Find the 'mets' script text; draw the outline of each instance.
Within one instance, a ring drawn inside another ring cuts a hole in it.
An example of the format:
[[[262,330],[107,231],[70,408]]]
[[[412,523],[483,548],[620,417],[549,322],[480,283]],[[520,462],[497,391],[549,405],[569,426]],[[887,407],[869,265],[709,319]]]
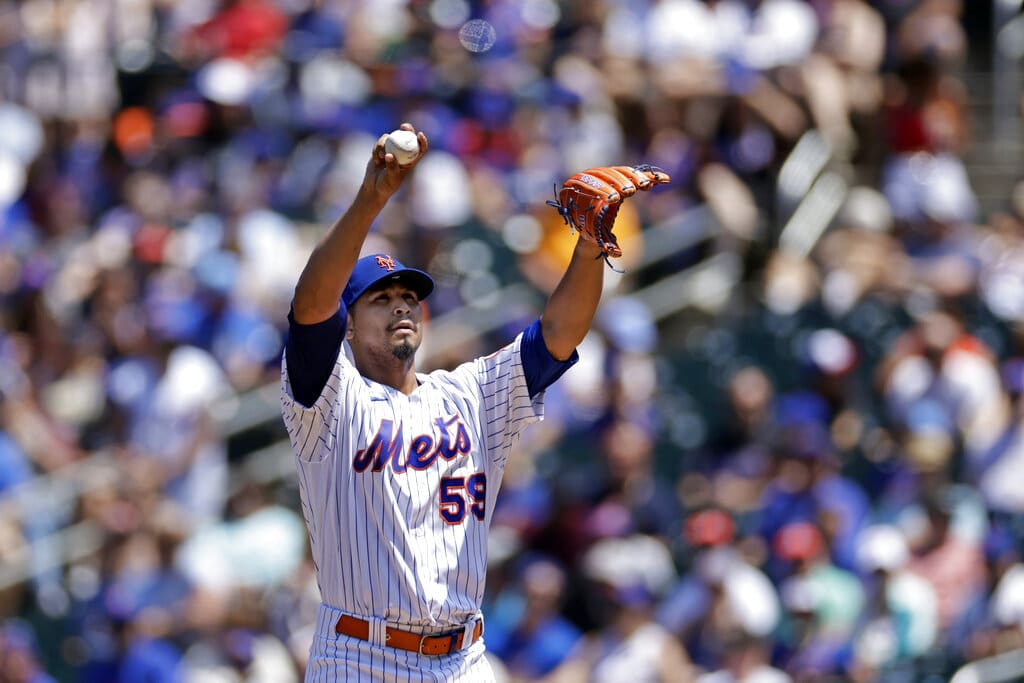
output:
[[[434,419],[435,434],[421,434],[412,439],[407,450],[402,452],[404,442],[403,427],[400,421],[397,425],[391,420],[382,420],[376,433],[366,448],[358,451],[353,458],[353,467],[356,472],[380,472],[390,463],[393,473],[402,474],[409,468],[422,471],[432,466],[438,458],[449,460],[468,454],[472,447],[469,435],[458,414],[446,418]]]

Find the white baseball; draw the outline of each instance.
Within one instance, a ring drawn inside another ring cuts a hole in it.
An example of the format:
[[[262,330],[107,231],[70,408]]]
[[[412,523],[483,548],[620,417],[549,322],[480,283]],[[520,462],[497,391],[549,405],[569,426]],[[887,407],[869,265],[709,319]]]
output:
[[[413,163],[419,154],[419,144],[417,136],[414,132],[402,129],[398,129],[390,133],[386,139],[384,148],[386,153],[393,154],[399,165],[407,165]]]

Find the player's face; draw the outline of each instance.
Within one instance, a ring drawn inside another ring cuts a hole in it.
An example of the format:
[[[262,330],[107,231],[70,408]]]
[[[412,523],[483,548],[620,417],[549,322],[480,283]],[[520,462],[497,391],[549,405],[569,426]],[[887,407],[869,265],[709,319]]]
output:
[[[348,338],[351,345],[359,345],[371,355],[386,361],[388,356],[404,361],[412,357],[422,342],[422,310],[416,292],[401,283],[392,283],[382,288],[371,289],[354,302],[349,323]]]

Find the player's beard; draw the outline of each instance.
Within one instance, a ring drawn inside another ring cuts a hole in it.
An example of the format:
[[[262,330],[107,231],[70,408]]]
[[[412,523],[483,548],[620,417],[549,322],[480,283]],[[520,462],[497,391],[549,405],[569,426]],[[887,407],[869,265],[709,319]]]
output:
[[[391,347],[392,355],[398,360],[404,362],[410,360],[415,353],[416,349],[412,343],[406,339]]]

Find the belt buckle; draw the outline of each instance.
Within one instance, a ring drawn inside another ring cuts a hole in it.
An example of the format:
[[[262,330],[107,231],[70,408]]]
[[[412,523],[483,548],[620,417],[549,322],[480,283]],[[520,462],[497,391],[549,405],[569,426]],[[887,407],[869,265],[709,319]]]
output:
[[[464,631],[460,630],[437,634],[423,634],[421,636],[418,648],[418,654],[426,656],[432,656],[432,654],[424,652],[424,647],[428,638],[449,638],[450,642],[447,651],[439,654],[451,654],[458,650],[458,636]]]

